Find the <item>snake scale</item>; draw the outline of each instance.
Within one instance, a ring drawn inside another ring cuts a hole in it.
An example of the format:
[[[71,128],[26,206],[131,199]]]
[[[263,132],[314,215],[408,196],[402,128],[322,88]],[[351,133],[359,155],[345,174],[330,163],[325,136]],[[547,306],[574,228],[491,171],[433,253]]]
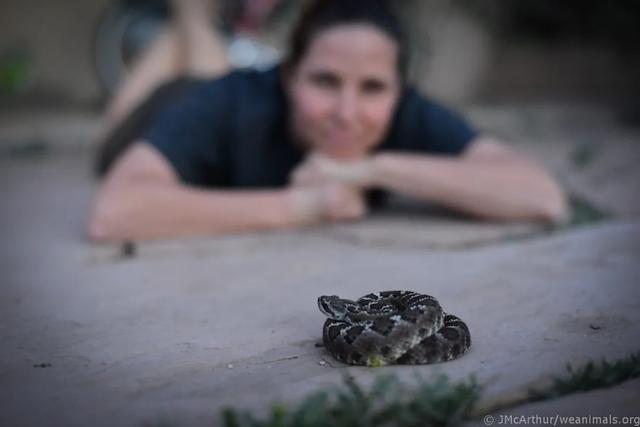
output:
[[[428,364],[452,360],[462,355],[469,349],[471,342],[469,330],[466,324],[458,317],[444,312],[435,297],[410,291],[384,291],[365,295],[354,302],[337,296],[322,296],[318,298],[319,310],[328,317],[323,325],[323,343],[327,350],[339,361],[353,365],[380,366],[391,364]]]

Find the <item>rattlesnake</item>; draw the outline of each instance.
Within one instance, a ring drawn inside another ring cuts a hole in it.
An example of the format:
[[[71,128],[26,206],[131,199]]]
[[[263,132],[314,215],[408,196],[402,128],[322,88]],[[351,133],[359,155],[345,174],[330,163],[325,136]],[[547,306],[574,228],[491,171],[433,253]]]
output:
[[[328,351],[339,361],[354,365],[380,366],[390,364],[424,364],[441,362],[453,359],[462,355],[470,348],[471,342],[469,330],[466,324],[456,316],[444,313],[439,303],[434,297],[409,291],[384,291],[366,295],[355,301],[342,299],[337,296],[322,296],[318,298],[319,309],[329,318],[325,321],[323,329],[323,342]]]

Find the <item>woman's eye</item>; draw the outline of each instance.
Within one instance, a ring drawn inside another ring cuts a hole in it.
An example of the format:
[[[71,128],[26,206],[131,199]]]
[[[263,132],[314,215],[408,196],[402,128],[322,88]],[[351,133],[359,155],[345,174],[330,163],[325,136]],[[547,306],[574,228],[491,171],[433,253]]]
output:
[[[338,79],[334,76],[330,74],[319,73],[319,74],[312,75],[311,80],[314,84],[320,87],[325,88],[331,88],[338,87],[339,83]]]
[[[383,82],[375,80],[371,80],[369,81],[365,81],[362,86],[364,92],[367,93],[371,94],[375,94],[383,92],[386,88],[386,84]]]

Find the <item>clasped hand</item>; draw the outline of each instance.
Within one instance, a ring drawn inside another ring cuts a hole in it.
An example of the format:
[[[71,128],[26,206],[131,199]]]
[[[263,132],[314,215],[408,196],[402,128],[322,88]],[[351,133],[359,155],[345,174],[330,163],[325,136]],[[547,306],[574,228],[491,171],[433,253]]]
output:
[[[372,174],[371,158],[365,158],[347,161],[339,161],[331,159],[318,153],[313,153],[299,166],[291,173],[290,180],[291,207],[296,220],[301,223],[310,223],[324,221],[332,222],[354,220],[364,217],[367,212],[364,191],[371,186]]]

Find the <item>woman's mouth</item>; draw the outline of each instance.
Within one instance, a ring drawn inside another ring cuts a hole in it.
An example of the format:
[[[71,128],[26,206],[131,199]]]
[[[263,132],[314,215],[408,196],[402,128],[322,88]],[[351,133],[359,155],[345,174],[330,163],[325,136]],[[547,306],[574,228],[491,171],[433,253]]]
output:
[[[328,145],[333,146],[347,146],[356,145],[356,138],[352,132],[336,131],[332,131],[328,133],[326,141]]]

